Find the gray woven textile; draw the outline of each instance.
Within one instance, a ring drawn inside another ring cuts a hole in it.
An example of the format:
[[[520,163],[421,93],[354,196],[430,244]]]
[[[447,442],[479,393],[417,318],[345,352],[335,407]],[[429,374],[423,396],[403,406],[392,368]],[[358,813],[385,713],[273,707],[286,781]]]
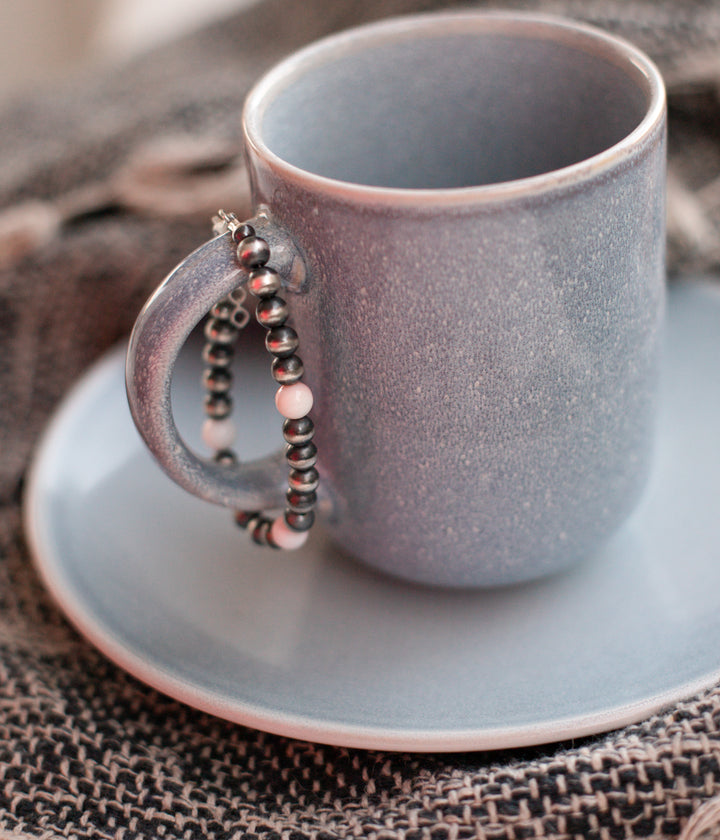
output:
[[[208,209],[222,202],[235,206],[243,175],[237,163],[237,117],[246,88],[262,70],[299,45],[338,28],[395,13],[439,7],[442,3],[413,0],[367,0],[356,2],[260,0],[229,20],[104,76],[80,79],[3,106],[0,118],[0,274],[0,840],[12,837],[133,838],[368,838],[400,840],[472,838],[609,838],[699,836],[703,823],[687,823],[702,808],[712,818],[720,790],[720,686],[628,729],[584,742],[502,753],[416,756],[324,747],[267,735],[215,719],[155,693],[114,666],[72,630],[44,592],[29,561],[19,521],[23,479],[34,444],[60,396],[93,359],[127,333],[146,294],[187,251],[206,238]],[[671,215],[670,268],[674,275],[720,269],[720,4],[702,0],[680,3],[610,0],[547,2],[541,8],[590,20],[627,36],[657,58],[670,89]]]

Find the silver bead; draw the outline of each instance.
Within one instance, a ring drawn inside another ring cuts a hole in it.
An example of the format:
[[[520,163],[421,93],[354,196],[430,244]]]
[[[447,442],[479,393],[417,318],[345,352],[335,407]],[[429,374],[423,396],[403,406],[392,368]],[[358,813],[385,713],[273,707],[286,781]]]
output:
[[[256,319],[263,327],[270,328],[284,324],[290,314],[286,303],[281,297],[273,296],[268,298],[260,300],[256,309]]]
[[[259,512],[251,516],[247,521],[245,526],[241,525],[239,527],[244,527],[251,535],[254,531],[263,520],[263,516],[261,512]],[[240,524],[238,517],[236,515],[236,523]]]
[[[286,491],[287,506],[289,510],[300,513],[304,513],[313,509],[317,501],[317,496],[314,491],[304,492],[300,492],[290,489]]]
[[[224,449],[215,453],[213,460],[218,463],[224,466],[231,466],[237,463],[237,457],[233,451],[229,449]]]
[[[213,393],[206,396],[204,403],[205,412],[208,417],[218,420],[227,418],[230,414],[232,409],[232,399],[226,394],[217,394]]]
[[[237,250],[237,258],[241,265],[247,269],[255,268],[264,265],[268,260],[270,256],[270,249],[268,243],[263,239],[259,237],[250,235],[243,239],[239,244]]]
[[[248,281],[248,288],[251,293],[258,297],[264,298],[273,296],[281,287],[280,275],[273,269],[266,266],[252,271]]]
[[[268,331],[265,340],[266,349],[275,356],[282,358],[287,357],[292,355],[299,345],[299,340],[297,334],[294,329],[285,325],[275,327]]]
[[[300,470],[304,470],[314,466],[317,460],[317,447],[311,442],[297,446],[291,445],[287,447],[285,455],[288,463],[291,467]]]
[[[228,224],[228,228],[231,232],[232,237],[234,241],[239,243],[244,239],[251,236],[255,236],[255,229],[249,224],[238,222],[237,218],[233,216],[233,220]]]
[[[237,338],[237,329],[228,321],[217,318],[210,318],[206,323],[204,329],[205,338],[210,342],[217,344],[232,344]]]
[[[203,361],[208,365],[215,367],[229,367],[234,357],[234,351],[232,345],[207,343],[204,347],[202,354]]]
[[[272,525],[272,521],[264,517],[255,525],[255,527],[251,529],[250,528],[252,540],[257,544],[262,546],[267,544],[269,531]]]
[[[291,469],[289,473],[288,480],[289,487],[293,490],[303,493],[307,493],[316,490],[319,485],[319,472],[312,466],[309,470],[301,470]]]
[[[283,435],[288,444],[295,445],[304,444],[311,440],[314,434],[314,425],[312,420],[307,416],[296,419],[286,419],[283,424]]]
[[[221,320],[231,320],[235,310],[235,305],[229,299],[225,299],[215,305],[212,309],[210,314],[214,318]]]
[[[300,513],[292,511],[285,511],[285,520],[287,524],[292,530],[301,532],[309,530],[313,526],[315,515],[313,510],[304,513]]]
[[[296,355],[292,355],[286,358],[276,358],[273,362],[271,368],[275,381],[282,385],[288,385],[297,382],[302,376],[304,372],[304,366],[301,359]]]
[[[249,526],[252,521],[260,519],[260,512],[256,511],[249,511],[237,510],[234,516],[235,522],[239,527],[245,529]]]
[[[232,384],[232,376],[229,372],[226,367],[214,367],[205,371],[203,375],[203,384],[206,389],[213,393],[226,393],[230,391]]]

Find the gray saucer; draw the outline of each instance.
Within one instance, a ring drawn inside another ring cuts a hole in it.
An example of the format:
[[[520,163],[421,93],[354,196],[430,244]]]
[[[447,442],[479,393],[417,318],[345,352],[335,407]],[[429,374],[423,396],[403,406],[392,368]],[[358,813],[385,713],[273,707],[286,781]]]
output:
[[[243,724],[304,739],[348,746],[433,751],[515,747],[605,731],[637,720],[720,680],[720,290],[699,284],[674,290],[670,299],[663,405],[654,475],[638,511],[603,553],[567,574],[529,585],[495,591],[458,593],[413,587],[381,576],[338,554],[319,533],[301,553],[285,554],[253,548],[232,524],[229,513],[191,498],[167,480],[143,449],[125,405],[122,349],[95,365],[69,396],[48,429],[35,460],[26,501],[26,527],[37,566],[52,594],[78,629],[111,659],[150,685],[193,706]],[[246,367],[238,421],[248,432],[247,455],[271,451],[280,442],[280,422],[272,405],[273,388],[265,357]],[[202,418],[197,353],[182,360],[175,382],[176,412],[187,440],[195,444]]]

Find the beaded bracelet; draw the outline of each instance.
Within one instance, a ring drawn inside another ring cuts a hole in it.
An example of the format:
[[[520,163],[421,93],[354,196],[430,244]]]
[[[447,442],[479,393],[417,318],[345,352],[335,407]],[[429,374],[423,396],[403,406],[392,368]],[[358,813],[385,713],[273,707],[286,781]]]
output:
[[[234,214],[220,210],[213,220],[215,234],[229,233],[236,244],[238,262],[247,272],[246,286],[241,285],[211,309],[204,330],[203,360],[206,366],[202,379],[207,393],[204,404],[206,416],[202,430],[203,442],[214,451],[214,460],[226,464],[237,463],[237,457],[232,448],[237,433],[230,417],[232,409],[230,366],[234,355],[234,345],[240,331],[249,322],[249,314],[245,308],[246,288],[257,298],[256,320],[267,329],[265,344],[273,359],[271,373],[280,386],[275,397],[276,408],[285,418],[283,428],[289,472],[285,513],[272,519],[260,511],[235,511],[235,522],[249,533],[256,544],[292,550],[303,545],[314,522],[319,476],[316,468],[317,450],[313,442],[314,426],[308,414],[312,408],[313,396],[309,387],[301,381],[304,371],[302,360],[296,353],[299,343],[297,332],[286,323],[289,316],[287,304],[277,293],[282,286],[278,273],[267,265],[270,255],[269,245],[250,225],[240,222]]]

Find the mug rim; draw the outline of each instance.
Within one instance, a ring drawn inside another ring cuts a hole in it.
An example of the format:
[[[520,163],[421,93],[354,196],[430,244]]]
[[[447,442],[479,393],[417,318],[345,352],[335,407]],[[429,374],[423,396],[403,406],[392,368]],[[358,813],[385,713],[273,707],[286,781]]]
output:
[[[574,187],[613,169],[641,151],[644,144],[664,124],[666,100],[665,88],[659,69],[646,54],[629,41],[591,25],[564,17],[527,12],[447,11],[394,16],[329,35],[304,47],[282,60],[259,79],[247,95],[242,112],[242,129],[246,146],[283,180],[293,182],[309,190],[367,204],[385,204],[421,207],[425,205],[459,206],[526,197]],[[368,45],[414,37],[418,32],[431,31],[436,35],[438,24],[443,26],[443,34],[467,33],[469,25],[478,31],[540,37],[580,49],[614,63],[646,86],[648,102],[643,118],[633,130],[616,143],[596,154],[564,167],[517,179],[471,186],[440,188],[385,187],[346,181],[318,174],[289,163],[269,148],[262,136],[262,118],[275,95],[306,71]]]

